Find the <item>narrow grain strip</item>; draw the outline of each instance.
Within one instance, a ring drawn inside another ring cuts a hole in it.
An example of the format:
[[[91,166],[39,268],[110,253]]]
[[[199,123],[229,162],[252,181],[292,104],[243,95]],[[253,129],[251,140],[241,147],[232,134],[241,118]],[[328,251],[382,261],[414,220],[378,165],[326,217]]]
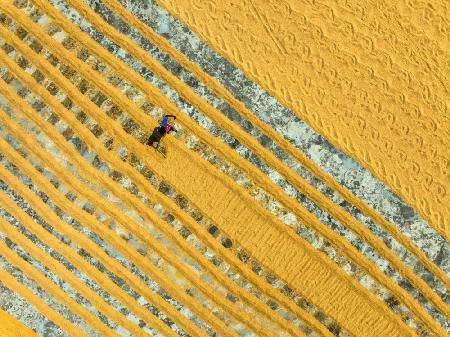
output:
[[[2,337],[16,337],[20,336],[35,337],[39,336],[31,329],[18,320],[13,316],[6,311],[0,308],[0,322],[2,322],[0,328],[0,332],[2,335]]]

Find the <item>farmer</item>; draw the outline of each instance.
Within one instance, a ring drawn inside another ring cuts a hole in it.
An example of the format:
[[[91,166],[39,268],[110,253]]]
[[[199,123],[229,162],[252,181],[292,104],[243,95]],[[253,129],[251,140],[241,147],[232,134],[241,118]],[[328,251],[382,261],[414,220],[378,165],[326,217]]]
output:
[[[164,115],[159,127],[156,127],[153,131],[152,135],[148,138],[147,145],[153,146],[154,142],[159,144],[162,137],[166,134],[172,131],[177,132],[177,130],[173,127],[172,123],[176,120],[176,116],[172,115]]]

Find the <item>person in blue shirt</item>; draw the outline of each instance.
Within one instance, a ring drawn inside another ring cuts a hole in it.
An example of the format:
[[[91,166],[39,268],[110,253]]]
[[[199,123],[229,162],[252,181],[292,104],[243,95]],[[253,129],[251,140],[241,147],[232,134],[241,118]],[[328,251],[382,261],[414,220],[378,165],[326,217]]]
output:
[[[172,115],[164,115],[162,120],[159,126],[154,129],[152,134],[149,138],[147,142],[147,145],[154,146],[154,142],[159,144],[162,137],[170,132],[177,132],[177,131],[172,124],[176,119],[176,116]]]

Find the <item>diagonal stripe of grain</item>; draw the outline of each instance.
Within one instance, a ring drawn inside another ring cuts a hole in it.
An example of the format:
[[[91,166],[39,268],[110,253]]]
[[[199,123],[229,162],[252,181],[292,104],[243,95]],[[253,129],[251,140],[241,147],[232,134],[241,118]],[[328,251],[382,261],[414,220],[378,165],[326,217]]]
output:
[[[341,223],[358,235],[371,246],[384,258],[426,298],[444,314],[450,318],[450,309],[438,295],[419,277],[407,266],[396,255],[385,243],[343,209],[335,204],[301,177],[278,160],[274,154],[262,146],[252,137],[238,127],[230,120],[200,97],[195,91],[152,58],[142,48],[127,37],[111,28],[100,16],[82,2],[67,0],[69,4],[86,17],[96,27],[109,38],[127,51],[176,90],[182,98],[204,113],[223,129],[230,133],[242,144],[250,149],[287,179],[297,190],[301,191],[319,206]],[[450,287],[450,279],[446,277],[446,287]]]
[[[14,317],[7,312],[0,308],[0,322],[2,322],[0,328],[0,334],[4,337],[19,337],[23,336],[32,337],[38,337],[36,333]]]
[[[211,90],[219,97],[223,99],[236,111],[246,118],[254,125],[270,138],[284,151],[292,156],[312,174],[336,191],[348,202],[370,217],[384,229],[391,234],[394,239],[415,255],[424,266],[441,280],[448,290],[450,290],[450,281],[446,274],[417,247],[414,244],[407,236],[403,235],[398,228],[387,220],[378,212],[356,196],[344,186],[338,183],[335,179],[279,134],[270,126],[258,119],[243,103],[238,100],[214,78],[201,69],[199,65],[189,60],[185,55],[181,53],[162,37],[157,34],[152,28],[138,19],[116,0],[104,0],[102,1],[124,20],[135,27],[146,37],[160,49],[164,51],[180,64],[187,69],[205,84]],[[59,14],[51,5],[42,3],[39,7],[44,10],[47,14],[52,11],[51,17],[54,19],[53,11]],[[69,32],[67,24],[71,20],[64,20],[64,30]],[[62,21],[55,21],[59,24]],[[37,4],[41,2],[35,0]]]
[[[41,274],[39,270],[34,268],[17,254],[14,254],[4,242],[0,239],[0,247],[1,255],[11,264],[16,266],[29,277],[33,279],[38,283],[40,287],[44,289],[48,292],[59,302],[67,307],[75,314],[82,318],[86,324],[92,327],[101,334],[108,336],[121,337],[115,331],[108,327],[98,318],[74,300],[48,278]],[[0,228],[7,237],[20,246],[32,256],[52,271],[58,271],[57,275],[64,279],[67,272],[64,268],[57,268],[62,266],[58,263],[47,263],[44,261],[49,261],[49,255],[44,253],[22,234],[16,230],[2,218],[0,218]],[[2,179],[3,181],[4,174],[8,171],[1,169]],[[82,283],[78,281],[77,283]]]
[[[9,289],[13,292],[18,294],[30,304],[35,307],[38,311],[62,329],[68,332],[70,336],[77,337],[89,337],[85,334],[69,321],[62,316],[56,311],[50,307],[40,298],[36,295],[29,289],[19,282],[12,276],[7,272],[4,269],[0,268],[0,282]]]
[[[363,256],[350,245],[348,243],[344,242],[325,226],[316,219],[311,221],[311,216],[309,213],[305,215],[306,210],[301,207],[300,212],[302,220],[320,228],[318,231],[328,239],[331,237],[330,241],[338,245],[343,245],[352,258],[359,264],[379,282],[395,293],[409,308],[413,312],[421,318],[431,330],[443,332],[441,329],[431,318],[411,297],[411,296],[391,280],[374,268],[374,264],[370,262],[367,258]],[[128,105],[127,98],[121,99],[116,96],[117,92],[115,92],[111,97],[116,100],[116,103],[131,110],[126,110],[132,114],[140,115],[140,114],[133,105]],[[259,179],[268,181],[267,177],[266,177],[253,168],[249,168],[250,171],[260,177]],[[279,188],[275,186],[275,191],[279,192],[274,194],[278,197],[283,193],[279,191]],[[53,39],[47,39],[47,43],[51,45],[56,45]],[[290,206],[298,212],[299,208],[297,204],[294,206]],[[445,307],[437,300],[436,301],[444,311]],[[64,55],[68,52],[65,50],[58,51]],[[246,165],[247,163],[241,160],[240,165]],[[351,222],[355,220],[345,213],[350,219]],[[286,200],[285,196],[281,196],[281,200]],[[236,155],[232,150],[229,155]],[[185,125],[189,126],[189,122],[187,120]],[[85,66],[81,61],[80,67]],[[269,182],[269,185],[273,186],[273,182]],[[358,260],[355,260],[354,256],[358,256]],[[388,254],[392,252],[389,251],[384,251]],[[94,78],[98,81],[98,75]],[[162,96],[162,100],[166,97]],[[73,61],[76,63],[77,59]],[[435,299],[437,297],[433,294]],[[292,205],[292,201],[289,203]],[[414,278],[416,276],[410,276]]]

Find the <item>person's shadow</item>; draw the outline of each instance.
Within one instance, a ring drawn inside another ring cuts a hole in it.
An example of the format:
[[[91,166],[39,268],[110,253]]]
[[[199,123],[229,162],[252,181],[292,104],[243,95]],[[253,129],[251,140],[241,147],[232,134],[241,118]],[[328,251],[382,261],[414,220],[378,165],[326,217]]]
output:
[[[159,127],[155,127],[153,131],[146,144],[152,146],[153,146],[153,143],[157,142],[158,144],[163,136],[163,134],[159,132]]]

